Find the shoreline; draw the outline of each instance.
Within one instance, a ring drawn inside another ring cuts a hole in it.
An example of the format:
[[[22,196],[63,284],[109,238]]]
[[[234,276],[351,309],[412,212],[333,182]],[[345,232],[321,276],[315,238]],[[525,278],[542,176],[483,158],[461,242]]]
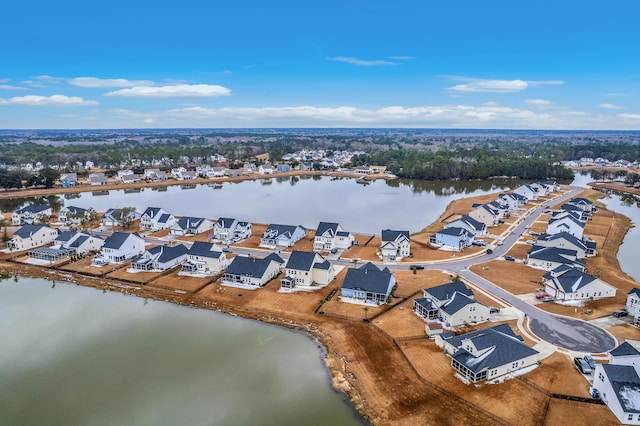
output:
[[[455,424],[472,422],[476,424],[494,424],[502,419],[479,407],[474,407],[472,402],[464,403],[458,395],[446,395],[437,383],[431,383],[416,370],[396,340],[371,322],[348,320],[310,312],[288,310],[284,314],[276,309],[257,309],[211,298],[204,294],[178,294],[167,289],[119,282],[114,278],[96,277],[38,266],[8,261],[4,255],[0,268],[14,276],[24,276],[59,281],[146,298],[202,309],[207,309],[230,315],[258,321],[306,333],[322,345],[321,353],[330,376],[331,387],[348,397],[352,409],[359,414],[363,421],[372,424]],[[467,203],[478,197],[470,197],[451,202],[435,224],[450,214],[450,210],[456,210],[456,202]],[[383,389],[372,389],[371,383],[384,383]],[[620,240],[611,242],[619,246],[628,230],[622,232]],[[611,267],[623,274],[617,262]],[[395,368],[384,368],[385,362]],[[454,411],[456,416],[449,416]],[[429,229],[433,224],[423,229]]]

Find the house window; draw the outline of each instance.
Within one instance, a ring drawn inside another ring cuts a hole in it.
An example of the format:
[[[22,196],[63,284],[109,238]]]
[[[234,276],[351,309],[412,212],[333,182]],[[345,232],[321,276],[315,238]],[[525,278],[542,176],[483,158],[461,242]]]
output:
[[[633,414],[628,414],[628,420],[631,421],[633,420]]]
[[[511,367],[513,369],[519,368],[518,367],[519,362],[514,362]]]
[[[598,378],[600,381],[604,381],[604,377],[602,373],[599,373]]]

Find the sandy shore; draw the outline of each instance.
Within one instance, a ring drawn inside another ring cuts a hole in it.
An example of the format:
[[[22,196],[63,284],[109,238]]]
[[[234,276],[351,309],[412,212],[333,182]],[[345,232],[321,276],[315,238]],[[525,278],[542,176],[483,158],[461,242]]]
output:
[[[333,386],[348,395],[352,403],[365,419],[378,425],[539,424],[555,424],[570,421],[580,424],[610,424],[616,421],[605,406],[566,401],[562,403],[551,397],[551,392],[580,396],[588,396],[583,380],[566,356],[558,354],[522,379],[511,380],[499,385],[468,386],[456,379],[447,359],[424,334],[424,323],[411,312],[411,300],[422,288],[447,281],[449,277],[437,271],[397,272],[398,285],[390,305],[364,312],[360,306],[342,303],[336,297],[320,306],[319,300],[328,299],[332,291],[339,289],[340,277],[327,286],[312,293],[278,294],[278,282],[271,282],[263,289],[252,291],[223,287],[217,281],[193,287],[193,291],[178,290],[179,286],[127,283],[109,276],[96,277],[10,261],[8,253],[0,256],[0,268],[4,274],[44,278],[188,306],[219,311],[307,332],[319,340],[326,349],[326,363],[331,373]],[[620,269],[613,253],[598,255],[602,276],[619,276],[626,286],[630,283]],[[617,231],[609,233],[607,245],[613,248],[619,246],[629,227],[627,219],[617,213],[609,225]],[[453,201],[437,223],[424,229],[432,229],[448,218],[462,211],[473,202],[488,198],[484,196]],[[599,196],[590,191],[587,195],[593,198]],[[626,329],[620,334],[633,332]]]

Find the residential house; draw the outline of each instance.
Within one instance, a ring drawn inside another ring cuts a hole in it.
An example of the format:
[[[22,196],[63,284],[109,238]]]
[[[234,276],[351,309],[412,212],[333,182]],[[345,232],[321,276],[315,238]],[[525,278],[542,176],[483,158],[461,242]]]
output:
[[[181,180],[192,180],[197,178],[198,177],[196,172],[192,170],[188,170],[180,173],[178,178],[176,179]]]
[[[460,281],[457,281],[425,289],[423,298],[414,299],[413,309],[415,313],[425,321],[438,318],[442,321],[449,327],[455,327],[464,324],[484,322],[489,319],[490,313],[488,307],[476,301],[473,292]]]
[[[265,165],[260,165],[258,169],[258,173],[262,175],[271,174],[275,173],[274,172],[274,169],[272,165],[268,164],[263,164]]]
[[[243,171],[248,174],[256,173],[257,169],[256,165],[251,163],[248,163],[243,165]]]
[[[386,229],[381,231],[381,242],[380,249],[383,260],[388,261],[394,261],[401,260],[402,258],[410,256],[410,235],[408,231]]]
[[[40,222],[45,222],[52,216],[53,212],[51,206],[47,204],[41,205],[31,205],[20,208],[12,213],[12,224],[15,225],[34,224]]]
[[[520,195],[524,197],[529,201],[537,200],[537,199],[539,195],[539,188],[535,187],[530,184],[524,184],[514,190],[513,192]]]
[[[218,246],[212,243],[202,242],[194,242],[190,248],[188,254],[188,260],[182,264],[182,272],[192,274],[216,274],[222,271],[228,264],[225,252]]]
[[[353,244],[354,238],[352,234],[343,230],[340,224],[327,222],[320,222],[316,230],[314,241],[314,251],[330,251],[334,249],[339,249],[346,250]]]
[[[181,264],[186,261],[187,261],[189,249],[182,244],[178,244],[174,246],[157,246],[146,250],[142,255],[131,262],[131,269],[141,271],[164,271]]]
[[[287,164],[280,164],[278,165],[277,166],[277,172],[282,173],[291,171],[291,166]]]
[[[209,220],[204,218],[182,216],[170,229],[170,233],[173,235],[195,235],[200,234],[209,230],[213,229],[213,222]]]
[[[536,364],[539,358],[539,352],[525,345],[523,339],[515,334],[508,324],[502,324],[497,326],[455,336],[450,333],[444,333],[436,336],[435,340],[437,345],[443,348],[445,354],[451,357],[451,365],[463,377],[473,383],[494,379]]]
[[[252,227],[251,223],[244,221],[239,221],[234,218],[228,218],[220,217],[214,225],[213,230],[214,238],[226,242],[237,241],[251,237],[252,231]]]
[[[605,282],[582,271],[566,265],[562,265],[543,275],[546,293],[560,301],[577,300],[589,300],[598,299],[606,297],[614,297],[616,293],[616,288]]]
[[[148,207],[143,213],[140,218],[140,228],[155,231],[163,229],[171,229],[177,222],[177,218],[162,208],[156,207]]]
[[[105,175],[104,173],[94,173],[89,175],[88,180],[89,184],[93,186],[103,186],[108,184],[108,179]]]
[[[573,216],[569,214],[550,219],[546,231],[547,234],[556,234],[562,232],[567,232],[579,238],[582,238],[585,224],[581,222]]]
[[[128,208],[110,208],[103,214],[102,218],[102,222],[103,226],[111,227],[118,226],[122,226],[127,223],[131,224],[132,223],[140,218],[140,214],[136,211]]]
[[[344,279],[341,289],[341,300],[354,303],[371,304],[379,305],[386,303],[395,285],[395,276],[386,268],[380,270],[370,262],[358,268],[349,268]]]
[[[475,236],[482,236],[486,235],[486,227],[493,225],[488,225],[484,222],[478,219],[476,219],[468,215],[463,215],[463,216],[445,225],[445,228],[462,228],[466,230]]]
[[[429,242],[432,247],[447,251],[460,251],[472,245],[474,238],[473,234],[464,228],[456,227],[449,227],[437,232],[431,236]]]
[[[115,232],[105,240],[101,250],[101,256],[96,260],[98,264],[103,263],[119,263],[124,261],[141,255],[145,250],[145,241],[136,233]]]
[[[244,288],[253,289],[266,286],[265,285],[271,280],[279,275],[285,262],[281,258],[274,253],[262,259],[258,258],[240,256],[234,257],[225,272],[222,284],[229,286],[239,286]]]
[[[374,173],[375,172],[374,169],[369,166],[358,166],[353,169],[353,171],[354,173],[360,175],[370,175]]]
[[[567,202],[567,203],[575,206],[590,214],[594,211],[594,207],[593,203],[589,200],[585,198],[580,197],[574,198],[573,198]]]
[[[584,241],[567,232],[561,232],[556,234],[541,234],[537,240],[536,245],[543,247],[553,247],[572,250],[576,250],[576,256],[579,260],[584,258],[595,254],[593,251],[589,250]]]
[[[144,173],[144,177],[149,181],[163,181],[167,180],[167,173],[156,168],[151,168],[153,169],[145,169]]]
[[[554,247],[543,247],[534,245],[528,254],[524,263],[534,268],[550,271],[559,267],[559,266],[566,265],[580,270],[584,270],[586,265],[584,261],[578,259],[576,250],[565,249]]]
[[[551,188],[543,183],[539,182],[535,182],[537,183],[533,183],[530,185],[536,189],[539,197],[544,197],[548,195],[551,191]]]
[[[301,226],[273,224],[270,224],[261,237],[260,247],[270,248],[272,249],[278,247],[289,247],[306,235],[306,229]]]
[[[30,258],[54,262],[76,255],[81,255],[90,252],[99,250],[103,243],[100,238],[91,236],[89,234],[67,231],[58,234],[58,235],[51,246],[37,248],[29,252]]]
[[[138,174],[129,174],[128,175],[124,175],[121,179],[122,183],[126,184],[139,183],[140,181],[140,175]]]
[[[501,214],[499,210],[495,209],[488,204],[482,204],[472,209],[467,217],[471,217],[475,220],[480,222],[487,226],[497,226],[501,218]]]
[[[40,225],[26,224],[15,231],[11,239],[7,243],[7,247],[12,251],[20,251],[29,249],[51,243],[56,239],[59,233],[57,229],[44,225]]]
[[[528,203],[528,198],[520,194],[516,193],[506,193],[504,194],[500,194],[497,201],[502,204],[507,206],[510,211],[513,211]]]
[[[627,300],[625,306],[629,314],[633,319],[633,324],[640,327],[640,288],[636,287],[629,291],[627,295]]]
[[[600,398],[616,417],[621,424],[630,425],[640,425],[640,352],[629,343],[625,342],[610,352],[611,360],[608,364],[597,363],[594,373],[593,389],[598,391]]]
[[[77,186],[78,181],[77,174],[78,173],[65,173],[60,175],[60,182],[62,187],[65,188],[73,187]]]
[[[80,225],[84,219],[88,219],[89,215],[89,211],[83,208],[78,207],[74,206],[66,206],[61,209],[59,213],[58,220],[63,224],[68,226],[75,225]]]
[[[290,290],[303,288],[308,289],[315,289],[326,285],[334,279],[335,275],[335,270],[330,262],[317,253],[311,252],[299,251],[295,250],[291,254],[285,266],[285,276],[281,280],[281,289],[286,290]]]
[[[589,219],[591,215],[591,212],[584,211],[583,209],[575,205],[566,203],[560,206],[560,212],[557,212],[552,215],[552,218],[557,218],[558,214],[562,214],[566,212],[570,214],[575,218],[581,222],[586,223]]]

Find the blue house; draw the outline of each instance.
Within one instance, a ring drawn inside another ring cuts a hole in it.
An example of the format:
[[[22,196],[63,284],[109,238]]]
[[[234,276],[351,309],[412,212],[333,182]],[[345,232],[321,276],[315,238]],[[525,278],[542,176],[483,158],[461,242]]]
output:
[[[341,288],[341,297],[347,301],[365,304],[372,304],[379,305],[386,302],[395,284],[395,276],[390,272],[388,268],[381,270],[371,263],[368,263],[357,269],[353,268],[348,269]]]
[[[432,247],[449,251],[460,251],[467,247],[471,246],[474,239],[474,235],[466,229],[458,227],[450,227],[437,232],[431,236],[429,242]]]

